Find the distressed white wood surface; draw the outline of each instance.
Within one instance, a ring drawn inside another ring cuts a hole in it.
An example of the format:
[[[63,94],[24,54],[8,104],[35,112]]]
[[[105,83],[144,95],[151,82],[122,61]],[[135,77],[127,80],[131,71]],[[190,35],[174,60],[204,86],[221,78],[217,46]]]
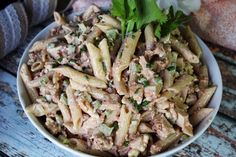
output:
[[[73,157],[73,155],[61,149],[53,144],[45,138],[38,132],[24,115],[23,111],[19,103],[16,90],[16,81],[15,77],[1,70],[0,71],[0,150],[9,156],[13,156],[46,157]],[[236,155],[236,124],[235,120],[229,118],[221,114],[218,114],[213,123],[207,131],[197,140],[189,146],[173,156],[201,157],[202,156],[206,157],[217,156],[232,157]]]

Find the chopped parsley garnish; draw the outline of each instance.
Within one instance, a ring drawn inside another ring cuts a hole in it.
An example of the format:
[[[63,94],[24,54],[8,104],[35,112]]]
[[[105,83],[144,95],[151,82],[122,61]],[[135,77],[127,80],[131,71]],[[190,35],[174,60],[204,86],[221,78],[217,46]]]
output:
[[[81,53],[84,52],[88,51],[87,50],[86,46],[84,45],[80,50]]]
[[[58,63],[62,62],[63,58],[64,57],[60,57],[57,59],[57,62],[60,62]]]
[[[142,75],[138,77],[137,82],[144,85],[144,87],[147,87],[149,85],[149,81]]]
[[[139,73],[141,72],[142,68],[140,64],[138,63],[134,63],[133,69],[134,67],[133,71],[134,69],[134,72]]]
[[[162,79],[159,75],[155,75],[154,78],[155,82],[158,84],[163,84],[163,80]]]
[[[97,100],[92,103],[94,107],[94,111],[95,111],[101,107],[101,102]]]
[[[145,100],[141,103],[139,105],[136,100],[135,101],[132,97],[129,99],[130,101],[134,106],[137,110],[139,112],[144,109],[142,108],[146,106],[151,102]]]
[[[164,13],[159,7],[156,3],[156,0],[112,0],[112,3],[111,14],[119,18],[121,22],[121,28],[122,36],[124,37],[131,32],[134,32],[145,27],[147,24],[152,23],[154,24],[155,36],[159,38],[165,36],[171,32],[190,19],[190,17],[185,15],[184,14],[183,12],[178,10],[175,14],[173,8],[174,7],[170,7],[168,14]]]
[[[85,75],[85,79],[88,80],[89,80],[89,76],[87,75]]]
[[[112,42],[117,38],[118,34],[118,33],[117,29],[112,29],[114,28],[110,29],[106,31],[106,35],[109,41]]]
[[[103,71],[106,73],[107,73],[107,68],[104,62],[102,62]]]
[[[48,77],[44,77],[39,81],[41,82],[39,82],[41,86],[44,86],[48,83],[49,79]]]
[[[126,147],[130,146],[129,145],[129,141],[124,141],[124,144],[122,144]]]
[[[148,68],[152,69],[153,68],[153,64],[149,63],[147,63],[146,66],[146,68]]]
[[[118,122],[115,121],[112,125],[112,127],[115,129],[113,130],[117,130],[119,127]]]

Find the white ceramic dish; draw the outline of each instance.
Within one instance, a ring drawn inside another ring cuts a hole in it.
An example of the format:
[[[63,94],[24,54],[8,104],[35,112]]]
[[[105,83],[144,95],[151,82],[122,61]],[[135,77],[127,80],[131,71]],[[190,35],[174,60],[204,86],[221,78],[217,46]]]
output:
[[[222,97],[222,80],[220,71],[217,63],[214,57],[209,49],[202,40],[198,37],[197,38],[199,43],[203,51],[202,61],[207,65],[209,72],[210,77],[213,84],[217,86],[217,89],[210,102],[208,106],[214,108],[214,111],[201,122],[194,130],[194,136],[193,136],[183,143],[177,146],[162,153],[155,155],[152,156],[155,157],[161,157],[168,156],[177,152],[181,150],[188,145],[194,141],[203,134],[204,131],[209,127],[217,113],[218,112]],[[18,95],[22,106],[25,111],[26,106],[29,105],[29,98],[28,98],[26,90],[22,81],[20,77],[20,68],[23,63],[27,62],[28,58],[28,51],[31,46],[38,40],[43,39],[48,35],[49,30],[56,26],[56,23],[52,23],[44,29],[33,39],[25,50],[19,64],[17,75],[17,83]],[[29,119],[32,123],[39,131],[42,134],[53,143],[61,148],[74,154],[83,157],[92,157],[92,155],[86,154],[82,152],[73,149],[61,143],[46,130],[34,115],[27,112],[26,113]]]

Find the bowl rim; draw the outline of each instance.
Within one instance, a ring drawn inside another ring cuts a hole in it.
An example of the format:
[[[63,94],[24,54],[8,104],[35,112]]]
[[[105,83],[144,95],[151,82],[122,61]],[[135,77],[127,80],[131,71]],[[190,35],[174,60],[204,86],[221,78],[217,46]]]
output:
[[[23,109],[29,119],[34,126],[40,133],[54,144],[67,151],[75,155],[77,155],[87,157],[94,157],[94,155],[88,154],[84,152],[77,150],[63,144],[56,138],[46,130],[34,115],[26,111],[25,106],[26,108],[26,104],[24,99],[22,95],[25,91],[25,87],[22,86],[22,81],[20,77],[20,68],[21,66],[28,57],[29,51],[28,51],[35,41],[36,41],[46,36],[51,28],[53,28],[58,25],[54,22],[53,22],[46,27],[37,34],[31,41],[25,49],[21,58],[18,66],[17,77],[17,91],[20,102]],[[222,79],[219,67],[212,53],[203,41],[196,35],[198,41],[202,49],[204,49],[203,53],[212,59],[211,60],[211,61],[215,68],[214,74],[215,73],[217,73],[219,82],[218,82],[216,91],[214,94],[218,93],[217,99],[218,103],[211,114],[204,119],[208,119],[204,124],[203,128],[200,130],[187,140],[180,144],[159,154],[151,155],[153,157],[161,157],[168,156],[172,154],[176,153],[184,148],[193,142],[203,134],[213,121],[219,109],[221,102],[222,98],[223,88]],[[212,101],[210,100],[208,104]],[[80,13],[75,13],[78,14]]]

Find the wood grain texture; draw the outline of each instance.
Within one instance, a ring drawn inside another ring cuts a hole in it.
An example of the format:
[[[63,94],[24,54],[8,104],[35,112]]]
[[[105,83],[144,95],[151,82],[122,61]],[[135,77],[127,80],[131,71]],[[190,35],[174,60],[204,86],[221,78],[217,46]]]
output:
[[[37,157],[45,156],[56,157],[64,157],[68,156],[73,157],[70,153],[64,151],[54,145],[41,135],[33,126],[25,116],[23,111],[19,103],[16,91],[16,82],[15,77],[1,70],[0,71],[0,126],[0,150],[10,156],[30,156]],[[220,114],[218,114],[210,128],[197,140],[189,146],[184,149],[178,153],[173,156],[185,156],[189,157],[194,156],[198,157],[203,156],[233,156],[236,152],[236,121]]]

